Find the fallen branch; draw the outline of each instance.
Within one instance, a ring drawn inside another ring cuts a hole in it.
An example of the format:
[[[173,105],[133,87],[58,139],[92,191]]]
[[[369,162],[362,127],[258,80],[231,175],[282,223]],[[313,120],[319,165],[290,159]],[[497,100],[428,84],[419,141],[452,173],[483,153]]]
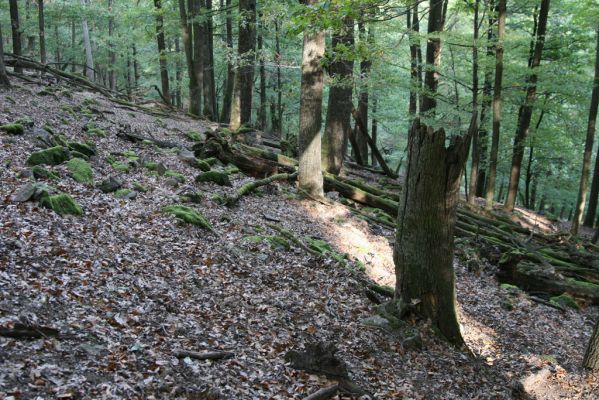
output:
[[[184,358],[188,357],[192,359],[201,360],[217,360],[233,358],[234,357],[234,353],[223,351],[202,352],[198,352],[183,350],[175,350],[174,353],[175,357],[180,358]]]
[[[239,189],[236,195],[231,197],[227,197],[226,202],[227,206],[232,206],[236,204],[242,197],[251,193],[258,188],[269,184],[275,181],[289,180],[293,180],[297,178],[298,174],[297,172],[291,173],[293,174],[284,173],[272,175],[270,177],[258,180],[253,181],[245,184]]]
[[[302,249],[315,256],[319,256],[322,254],[317,251],[310,248],[297,238],[289,231],[275,224],[268,223],[265,225],[278,232],[284,237],[290,240]]]
[[[319,390],[304,398],[304,400],[324,400],[332,398],[334,396],[338,393],[339,389],[339,384],[335,384],[333,385],[319,389]]]
[[[59,331],[53,328],[41,326],[27,325],[19,323],[15,323],[13,327],[0,327],[0,336],[15,338],[20,339],[33,339],[51,337],[59,337]]]

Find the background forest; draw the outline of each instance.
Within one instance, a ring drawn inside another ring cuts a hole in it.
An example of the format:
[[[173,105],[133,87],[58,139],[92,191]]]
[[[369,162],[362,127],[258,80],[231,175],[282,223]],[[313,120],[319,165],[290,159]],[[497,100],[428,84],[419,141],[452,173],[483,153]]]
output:
[[[367,104],[365,116],[383,154],[395,169],[404,158],[407,134],[411,121],[409,108],[410,92],[420,90],[410,77],[411,68],[410,45],[424,47],[427,33],[415,32],[414,20],[426,28],[427,5],[406,1],[382,1],[366,0],[321,2],[309,17],[298,12],[298,1],[257,1],[257,42],[252,104],[252,124],[279,133],[292,144],[297,134],[300,93],[301,35],[305,26],[310,25],[334,29],[344,17],[351,16],[355,21],[355,48],[348,47],[343,57],[355,61],[352,82],[355,104],[359,95]],[[578,188],[592,83],[598,7],[595,0],[557,0],[552,2],[547,25],[546,41],[538,74],[538,92],[526,145],[517,203],[562,218],[571,218]],[[169,96],[177,107],[187,109],[189,105],[189,79],[182,37],[181,15],[178,1],[53,0],[44,2],[47,62],[63,70],[84,74],[86,59],[82,21],[87,19],[95,81],[136,98],[161,100],[156,88],[161,86],[161,61],[168,74]],[[478,50],[480,129],[480,169],[483,181],[488,164],[491,126],[490,105],[495,66],[496,14],[492,1],[448,1],[445,28],[442,37],[445,46],[440,74],[438,119],[448,131],[468,125],[473,102],[472,61],[473,45]],[[496,200],[506,196],[514,135],[518,121],[518,111],[524,99],[535,28],[538,23],[539,0],[516,0],[508,4],[505,43],[502,122],[498,156]],[[225,115],[232,84],[232,69],[241,64],[237,49],[239,8],[236,1],[203,1],[198,15],[190,20],[210,26],[212,34],[215,110],[220,120],[228,120]],[[0,3],[0,22],[4,30],[5,50],[11,50],[9,3],[18,3],[23,55],[39,59],[38,1],[21,0]],[[163,26],[164,50],[159,52],[156,38],[157,26]],[[328,78],[325,88],[324,113],[332,80]],[[475,8],[478,25],[477,39],[473,39]],[[470,165],[464,185],[468,184]],[[327,36],[329,55],[331,38]]]

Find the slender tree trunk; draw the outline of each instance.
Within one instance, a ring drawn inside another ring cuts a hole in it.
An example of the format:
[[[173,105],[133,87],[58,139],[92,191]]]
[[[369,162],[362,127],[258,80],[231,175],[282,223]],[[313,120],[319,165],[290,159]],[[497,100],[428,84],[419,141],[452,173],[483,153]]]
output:
[[[76,25],[74,17],[71,21],[71,53],[75,55],[76,49],[75,51],[76,41]],[[71,72],[75,74],[76,68],[76,64],[75,59],[71,59]]]
[[[199,116],[203,114],[203,109],[204,79],[204,66],[205,56],[203,53],[204,47],[202,43],[204,32],[203,33],[204,24],[200,23],[201,15],[201,6],[202,0],[188,0],[189,8],[189,12],[191,17],[193,57],[192,59],[194,65],[193,70],[195,74],[195,78],[197,83],[197,87],[198,114]]]
[[[13,53],[18,56],[22,55],[21,35],[20,26],[19,14],[18,9],[18,4],[17,0],[9,0],[10,12],[11,25],[12,33],[12,41]],[[23,71],[21,67],[15,67],[15,73],[22,73]]]
[[[140,86],[139,85],[140,76],[139,73],[139,66],[137,56],[137,50],[135,42],[134,44],[133,42],[132,47],[133,71],[134,85],[136,87]]]
[[[89,81],[95,81],[95,76],[94,65],[92,49],[90,37],[87,19],[84,15],[82,22],[82,26],[86,59],[85,74]],[[80,0],[82,8],[87,9],[86,0]]]
[[[259,89],[260,101],[257,116],[257,127],[262,130],[266,130],[267,126],[266,119],[267,121],[266,112],[267,105],[266,82],[266,77],[265,64],[263,54],[263,28],[261,28],[258,35],[258,48],[259,70],[259,80],[260,78]]]
[[[329,93],[325,130],[322,140],[322,169],[336,175],[340,172],[347,147],[348,137],[351,128],[352,92],[353,87],[352,78],[354,64],[353,60],[342,57],[342,53],[338,53],[339,49],[354,49],[354,19],[347,17],[345,22],[343,31],[334,32],[332,39],[332,56],[334,61],[329,66],[329,72],[332,82]]]
[[[527,79],[527,91],[525,100],[520,109],[520,116],[514,142],[512,162],[507,198],[504,207],[507,212],[512,212],[514,208],[516,199],[524,150],[524,144],[530,125],[536,94],[538,76],[536,70],[540,65],[545,39],[550,0],[542,0],[541,3],[535,47],[530,69],[531,74]]]
[[[177,55],[176,64],[176,77],[175,75],[176,81],[175,102],[178,109],[182,109],[182,70],[180,40],[177,35],[175,38],[175,51]]]
[[[506,0],[498,0],[497,8],[498,20],[498,39],[495,50],[495,77],[492,106],[493,112],[492,140],[489,161],[489,170],[486,191],[486,204],[485,208],[490,211],[493,207],[493,203],[496,181],[498,155],[500,131],[502,99],[501,97],[503,76],[503,66],[504,44],[506,20]]]
[[[212,0],[202,0],[201,5],[205,12],[203,17],[201,43],[203,60],[202,64],[203,72],[203,81],[202,85],[203,89],[203,115],[209,120],[217,120],[216,100],[216,96],[214,76],[213,36],[212,5]]]
[[[473,113],[478,113],[478,96],[479,84],[478,71],[479,67],[478,58],[479,17],[479,12],[480,0],[475,0],[474,5],[473,34],[473,39],[472,58],[473,62],[472,71],[472,95]],[[474,204],[478,179],[480,157],[479,136],[479,131],[477,126],[472,139],[472,155],[470,179],[470,189],[467,198],[468,203]]]
[[[127,83],[126,86],[127,95],[130,100],[131,98],[131,90],[132,86],[131,81],[131,58],[130,53],[128,48],[127,47],[126,58],[126,74],[125,78]]]
[[[56,60],[54,60],[58,63],[58,67],[62,70],[66,69],[66,65],[62,66],[60,66],[61,61],[62,63],[61,42],[61,38],[59,33],[58,24],[54,24],[55,47],[55,56]]]
[[[280,29],[279,22],[275,20],[275,49],[276,53],[277,73],[277,119],[278,123],[277,126],[277,130],[273,125],[273,130],[279,133],[279,137],[281,137],[283,128],[282,122],[283,114],[282,91],[282,80],[281,61],[282,57],[280,45]]]
[[[408,163],[404,187],[400,200],[394,255],[396,275],[396,303],[399,307],[401,316],[413,314],[430,320],[445,338],[456,345],[463,345],[463,340],[460,331],[455,304],[455,277],[453,269],[453,238],[461,175],[468,152],[472,127],[467,135],[454,137],[447,148],[444,129],[436,130],[421,124],[416,118],[410,132],[408,143]],[[433,115],[436,104],[435,97],[439,77],[436,71],[440,64],[441,40],[436,34],[427,42],[424,107],[422,111]],[[428,34],[443,31],[443,0],[430,0]]]
[[[111,90],[116,90],[116,77],[115,73],[116,63],[116,54],[114,50],[114,23],[113,4],[113,0],[108,0],[108,10],[109,14],[108,25],[108,34],[109,38],[108,49],[109,64],[108,69],[108,76],[109,86]]]
[[[591,339],[587,347],[584,358],[583,362],[583,366],[588,369],[595,371],[599,371],[599,320],[595,325]]]
[[[3,37],[1,27],[1,23],[0,25],[0,88],[7,88],[11,86],[9,78],[5,67],[3,53],[4,55],[3,46]]]
[[[189,113],[198,116],[201,114],[201,94],[195,70],[194,53],[194,49],[192,37],[192,26],[189,19],[188,8],[185,3],[185,0],[179,0],[179,8],[181,24],[183,45],[185,52],[189,82]],[[193,10],[194,0],[189,0],[189,14],[193,15]]]
[[[369,86],[369,76],[372,63],[368,56],[365,56],[360,63],[360,91],[358,95],[358,113],[362,122],[367,126],[364,127],[368,130]],[[356,141],[362,160],[365,165],[368,164],[368,142],[360,129],[356,129]],[[370,49],[370,33],[367,33],[365,24],[362,19],[358,24],[358,27],[362,46]],[[367,30],[370,32],[371,27]],[[367,45],[363,46],[365,42]]]
[[[525,192],[524,197],[525,195],[524,203],[525,207],[532,210],[535,206],[531,206],[532,201],[531,194],[531,187],[533,176],[533,171],[532,167],[534,159],[534,136],[533,136],[530,143],[528,160],[526,172],[525,183]]]
[[[587,129],[582,170],[577,201],[575,209],[574,217],[571,228],[571,233],[577,236],[579,225],[582,221],[582,216],[584,211],[585,199],[588,188],[589,173],[590,171],[593,145],[595,132],[597,115],[599,102],[599,27],[596,32],[597,38],[595,64],[595,71]],[[599,358],[596,365],[599,366]]]
[[[378,126],[378,121],[376,116],[378,104],[378,96],[374,95],[373,98],[372,117],[371,128],[373,143],[377,146]],[[371,164],[373,168],[378,166],[378,161],[375,155],[372,151],[371,158]]]
[[[38,0],[38,19],[39,31],[40,53],[40,60],[42,64],[46,64],[47,60],[46,48],[45,33],[44,9],[44,0]]]
[[[33,54],[35,49],[35,35],[31,34],[34,32],[30,29],[27,38],[27,42],[25,52],[29,57],[33,58]],[[31,17],[31,10],[32,6],[31,4],[33,0],[25,0],[25,20],[27,25],[29,26]]]
[[[256,0],[239,0],[239,7],[240,14],[239,23],[238,52],[240,63],[237,69],[234,90],[233,102],[230,123],[231,129],[236,130],[242,125],[247,124],[251,124],[253,80],[254,72],[256,40]]]
[[[322,30],[314,32],[305,32],[303,44],[301,87],[300,96],[300,113],[298,143],[299,151],[299,188],[306,195],[317,198],[323,196],[323,179],[321,165],[321,135],[323,83],[324,74],[321,63],[325,49],[325,34]],[[304,0],[304,5],[313,6],[320,0]]]
[[[167,105],[171,105],[167,57],[165,36],[164,31],[164,21],[161,0],[154,0],[155,12],[155,21],[156,37],[158,50],[161,82],[162,96]]]
[[[220,119],[221,122],[225,122],[230,120],[231,105],[233,93],[235,77],[235,68],[231,60],[233,53],[233,30],[232,19],[231,0],[226,0],[226,21],[225,21],[227,56],[226,58],[227,62],[227,71],[225,87],[223,98],[223,102]]]

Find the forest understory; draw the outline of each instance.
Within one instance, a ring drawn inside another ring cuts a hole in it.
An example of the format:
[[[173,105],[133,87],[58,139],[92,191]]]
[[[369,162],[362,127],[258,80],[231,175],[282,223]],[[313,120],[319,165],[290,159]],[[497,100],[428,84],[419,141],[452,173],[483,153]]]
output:
[[[383,225],[371,225],[342,204],[299,200],[295,185],[277,181],[241,198],[233,208],[221,203],[253,179],[225,165],[213,169],[227,172],[232,186],[196,181],[201,172],[187,155],[149,141],[130,142],[123,132],[191,148],[209,130],[219,127],[173,112],[157,115],[106,100],[96,94],[59,85],[15,84],[12,90],[0,92],[0,125],[28,118],[34,124],[21,135],[0,134],[0,352],[0,399],[56,398],[207,399],[301,399],[336,382],[332,377],[294,369],[285,359],[286,352],[317,342],[334,343],[354,383],[368,393],[361,398],[400,399],[468,399],[553,398],[592,399],[599,394],[599,376],[581,370],[583,353],[599,310],[588,304],[581,309],[557,308],[532,300],[530,295],[513,287],[501,286],[495,277],[496,267],[483,260],[473,269],[468,255],[476,251],[471,241],[458,237],[456,264],[459,317],[469,352],[450,347],[424,324],[418,324],[422,343],[416,343],[372,323],[378,307],[365,293],[366,277],[382,285],[394,285],[392,250],[393,231]],[[83,210],[82,216],[60,215],[34,201],[16,201],[15,196],[32,180],[28,157],[40,149],[41,128],[76,142],[93,141],[96,153],[89,157],[94,184],[77,182],[65,163],[44,169],[51,174],[36,181],[73,197]],[[182,203],[182,198],[195,201],[185,205],[201,213],[209,223],[208,229],[184,223],[164,208]],[[104,193],[97,185],[113,177],[120,190]],[[197,360],[207,352],[222,352],[213,360]],[[381,177],[361,170],[359,174],[375,182]],[[20,337],[7,337],[21,327],[24,331]],[[360,398],[346,393],[334,398]],[[556,228],[545,220],[547,230]]]

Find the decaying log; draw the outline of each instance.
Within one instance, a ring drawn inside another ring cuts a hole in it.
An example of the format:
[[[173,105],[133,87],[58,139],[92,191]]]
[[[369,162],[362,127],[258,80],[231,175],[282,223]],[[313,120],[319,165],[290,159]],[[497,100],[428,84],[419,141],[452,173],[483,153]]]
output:
[[[339,389],[339,384],[335,384],[333,385],[319,389],[319,390],[304,398],[304,400],[324,400],[332,398],[334,396],[338,393]]]
[[[276,181],[291,180],[295,180],[299,173],[295,172],[291,174],[285,173],[279,174],[275,174],[263,179],[253,181],[245,184],[239,189],[236,195],[231,197],[227,197],[226,204],[230,206],[235,205],[242,197],[251,193],[258,188],[272,183]]]
[[[198,352],[197,352],[179,349],[173,352],[176,358],[184,358],[188,357],[192,359],[201,360],[217,360],[233,358],[234,357],[234,353],[223,351]]]
[[[0,327],[0,336],[15,338],[20,339],[34,339],[50,337],[58,337],[60,332],[56,329],[49,327],[29,325],[24,324],[20,323],[16,323],[11,327]]]

